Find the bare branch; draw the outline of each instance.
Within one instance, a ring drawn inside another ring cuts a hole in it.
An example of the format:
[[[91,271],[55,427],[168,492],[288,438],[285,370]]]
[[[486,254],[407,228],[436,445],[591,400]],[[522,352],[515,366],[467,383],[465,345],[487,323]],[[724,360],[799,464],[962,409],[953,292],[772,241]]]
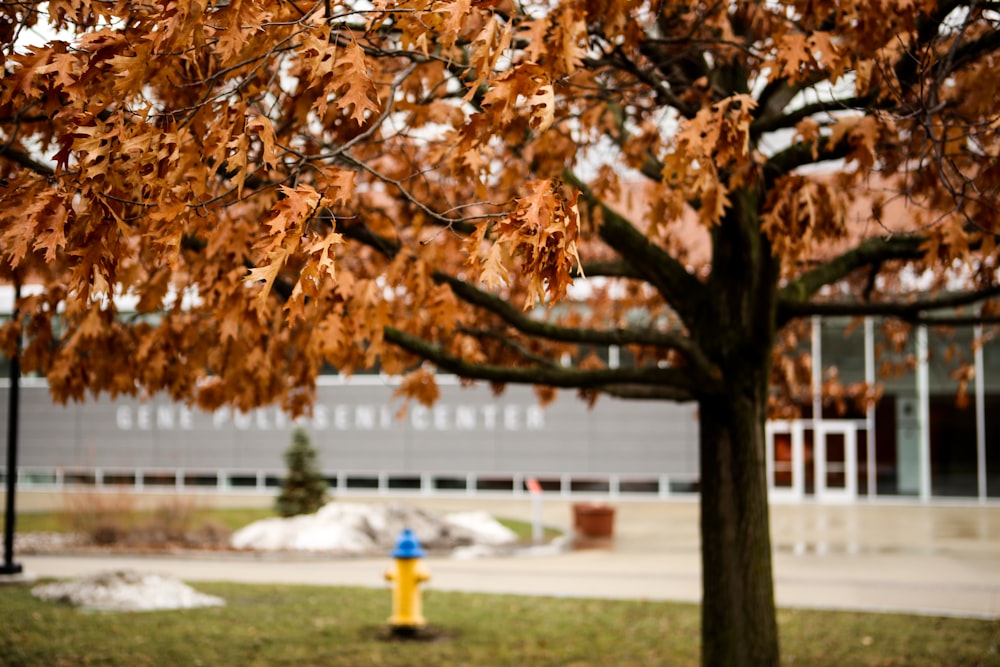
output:
[[[689,323],[697,310],[699,301],[704,297],[705,288],[677,259],[654,244],[621,214],[609,206],[575,175],[566,170],[563,177],[581,192],[586,203],[601,210],[602,223],[599,232],[601,238],[624,258],[628,258],[628,263],[640,275],[659,291],[685,323]]]
[[[42,176],[47,177],[52,177],[55,173],[53,168],[37,161],[24,152],[9,146],[0,145],[0,157],[4,157],[23,167],[24,167]]]
[[[686,369],[649,367],[586,369],[571,367],[534,366],[530,367],[513,367],[471,363],[449,354],[441,347],[392,327],[385,327],[384,340],[416,356],[430,361],[441,369],[465,378],[504,383],[542,385],[563,388],[591,389],[603,391],[605,387],[625,391],[623,385],[651,386],[661,391],[668,389],[676,393],[676,400],[694,400],[697,396],[706,394],[706,387],[695,385]]]
[[[960,308],[978,303],[1000,295],[1000,286],[991,286],[983,288],[965,291],[946,292],[938,295],[919,297],[906,301],[859,302],[855,300],[847,301],[821,301],[790,303],[784,304],[784,312],[789,318],[817,315],[824,316],[882,316],[891,317],[914,323],[922,322],[943,324],[957,321],[955,317],[940,315],[929,315],[928,312]],[[981,320],[971,316],[962,320],[969,322],[977,322]]]
[[[643,277],[638,273],[629,265],[623,261],[619,260],[614,260],[610,261],[586,261],[582,262],[579,273],[574,274],[574,279],[585,276],[589,278],[594,277],[621,278],[636,280],[643,280]]]
[[[779,320],[784,309],[803,304],[823,287],[840,281],[859,269],[894,259],[918,259],[924,255],[920,248],[925,239],[921,236],[907,235],[896,235],[888,238],[882,237],[869,238],[854,248],[810,270],[779,290]]]
[[[760,117],[751,124],[750,131],[753,138],[765,133],[793,127],[802,120],[820,113],[827,113],[839,111],[863,109],[869,107],[873,100],[871,96],[865,96],[816,102],[804,105],[785,114],[777,115],[765,115]]]
[[[791,172],[800,167],[844,158],[849,154],[850,148],[846,137],[835,146],[831,145],[830,139],[824,136],[817,140],[818,145],[814,153],[814,147],[812,142],[798,142],[771,156],[765,163],[763,169],[769,185],[778,178]]]
[[[466,302],[496,314],[508,324],[526,335],[539,337],[554,341],[604,346],[617,345],[643,345],[677,351],[684,355],[704,382],[713,382],[719,372],[708,360],[692,339],[682,334],[652,330],[622,329],[601,330],[559,326],[529,317],[501,298],[441,272],[434,273],[435,280],[446,283],[459,298]]]

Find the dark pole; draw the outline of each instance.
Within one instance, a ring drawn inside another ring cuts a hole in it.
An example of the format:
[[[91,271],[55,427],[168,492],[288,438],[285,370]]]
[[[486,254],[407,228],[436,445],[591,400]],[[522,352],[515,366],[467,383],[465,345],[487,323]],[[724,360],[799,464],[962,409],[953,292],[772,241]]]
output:
[[[14,551],[13,547],[16,515],[15,506],[15,498],[17,475],[17,458],[18,436],[20,364],[21,338],[19,331],[14,353],[10,361],[10,377],[8,419],[6,475],[6,506],[4,528],[4,561],[0,569],[0,575],[10,575],[22,573],[22,566],[13,561]],[[20,297],[20,282],[15,279],[14,292],[14,305],[11,318],[16,323],[18,315],[18,304]]]

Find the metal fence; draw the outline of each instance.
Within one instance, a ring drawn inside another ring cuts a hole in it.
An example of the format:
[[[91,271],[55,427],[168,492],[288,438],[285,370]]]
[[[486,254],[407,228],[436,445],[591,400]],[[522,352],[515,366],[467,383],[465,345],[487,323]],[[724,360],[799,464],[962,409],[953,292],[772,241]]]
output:
[[[660,498],[695,496],[699,490],[695,476],[562,474],[555,475],[448,472],[395,473],[385,471],[324,473],[332,494],[357,495],[486,496],[528,496],[525,480],[532,478],[538,481],[543,494],[562,497],[643,498]],[[98,467],[85,468],[38,467],[20,467],[16,484],[21,491],[68,491],[83,488],[141,493],[172,492],[234,494],[273,494],[281,487],[285,470],[214,470],[179,468],[149,469]],[[6,470],[0,472],[0,480],[6,482]]]

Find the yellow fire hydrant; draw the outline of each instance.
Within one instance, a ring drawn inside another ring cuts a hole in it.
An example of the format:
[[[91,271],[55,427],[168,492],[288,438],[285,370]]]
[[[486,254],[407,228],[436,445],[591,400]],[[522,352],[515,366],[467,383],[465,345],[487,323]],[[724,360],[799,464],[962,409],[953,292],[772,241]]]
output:
[[[392,616],[388,620],[393,632],[401,634],[411,633],[427,624],[422,614],[421,592],[418,585],[430,579],[429,572],[424,568],[420,559],[425,555],[415,534],[409,529],[404,529],[399,538],[395,549],[391,555],[395,560],[396,568],[385,573],[386,580],[394,581]]]

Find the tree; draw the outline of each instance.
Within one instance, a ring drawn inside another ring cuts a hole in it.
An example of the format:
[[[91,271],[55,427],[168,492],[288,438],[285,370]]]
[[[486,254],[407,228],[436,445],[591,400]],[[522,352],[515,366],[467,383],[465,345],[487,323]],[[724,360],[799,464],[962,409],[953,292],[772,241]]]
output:
[[[711,2],[588,0],[398,0],[301,2],[272,0],[162,0],[158,2],[52,0],[46,5],[7,3],[0,6],[0,68],[0,232],[3,275],[44,287],[20,302],[22,317],[4,329],[8,349],[22,331],[24,369],[46,373],[56,399],[68,400],[94,393],[160,392],[210,408],[279,402],[294,414],[308,410],[320,366],[406,373],[401,392],[426,403],[437,396],[430,365],[475,381],[535,384],[543,401],[558,387],[631,399],[694,401],[699,405],[704,589],[703,665],[777,665],[778,659],[764,462],[764,421],[769,412],[795,406],[794,361],[782,353],[797,320],[816,314],[883,314],[908,322],[995,318],[1000,131],[997,88],[998,8],[995,2],[942,0]],[[629,350],[633,364],[608,369],[592,351],[613,345]],[[127,298],[135,316],[118,316]]]
[[[315,513],[326,503],[327,483],[319,471],[316,460],[316,453],[305,430],[297,427],[292,433],[292,442],[285,454],[287,473],[282,485],[282,489],[276,500],[276,509],[279,515],[284,517]]]

